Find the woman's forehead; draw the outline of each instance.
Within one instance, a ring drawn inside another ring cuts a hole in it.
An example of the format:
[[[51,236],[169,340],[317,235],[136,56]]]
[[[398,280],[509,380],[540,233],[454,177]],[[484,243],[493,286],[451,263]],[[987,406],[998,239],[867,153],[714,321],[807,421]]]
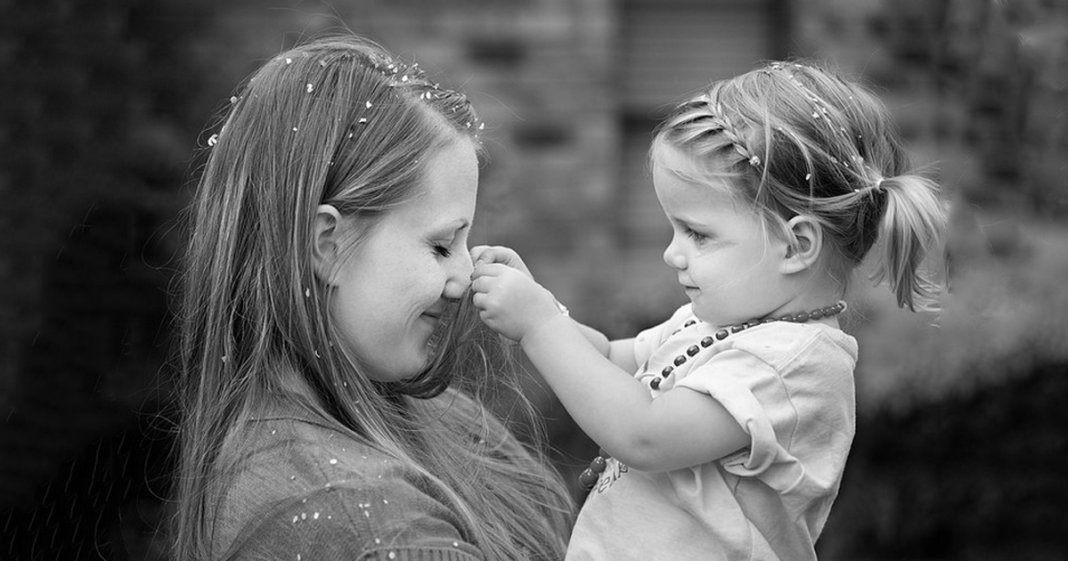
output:
[[[425,162],[421,183],[414,196],[395,210],[423,229],[453,226],[457,229],[470,224],[473,219],[478,185],[478,165],[474,149],[470,142],[459,142],[450,144],[438,151]]]

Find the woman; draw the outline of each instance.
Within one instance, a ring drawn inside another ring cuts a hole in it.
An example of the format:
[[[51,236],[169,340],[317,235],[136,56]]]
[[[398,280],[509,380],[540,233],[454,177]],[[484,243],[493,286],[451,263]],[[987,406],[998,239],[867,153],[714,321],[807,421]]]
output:
[[[417,67],[399,63],[375,44],[352,36],[315,41],[269,60],[235,96],[212,147],[191,211],[191,236],[182,288],[181,349],[183,423],[180,454],[176,551],[178,559],[554,559],[561,558],[572,510],[564,485],[537,453],[527,451],[476,398],[488,375],[500,376],[496,336],[484,333],[470,309],[467,293],[472,266],[466,243],[474,211],[478,176],[479,124],[465,96],[428,81]]]

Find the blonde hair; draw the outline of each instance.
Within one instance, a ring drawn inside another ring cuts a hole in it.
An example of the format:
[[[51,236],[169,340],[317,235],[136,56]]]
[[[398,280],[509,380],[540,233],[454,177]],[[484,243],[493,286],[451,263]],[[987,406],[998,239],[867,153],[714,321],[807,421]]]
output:
[[[482,406],[478,395],[506,373],[498,337],[486,335],[466,299],[456,303],[450,330],[437,342],[438,356],[422,375],[401,383],[374,383],[344,351],[328,309],[328,289],[317,280],[311,259],[313,219],[318,205],[329,202],[342,213],[370,224],[419,192],[428,157],[450,143],[471,141],[477,146],[478,120],[465,96],[432,83],[416,66],[401,63],[371,41],[348,36],[323,39],[292,49],[268,61],[235,94],[212,145],[190,212],[191,232],[183,274],[179,348],[181,424],[177,494],[176,559],[213,559],[213,517],[228,477],[247,448],[246,424],[272,400],[284,399],[326,423],[413,467],[450,495],[446,498],[472,531],[471,541],[490,558],[561,558],[573,509],[565,487],[541,454],[536,430],[527,455],[503,457],[482,437],[500,423]],[[458,399],[472,399],[483,416],[480,424],[440,414],[430,399],[452,386]],[[312,395],[294,388],[293,378],[301,379]]]
[[[650,157],[655,159],[658,146],[671,146],[688,155],[705,175],[731,178],[735,196],[754,205],[772,231],[790,241],[787,221],[798,214],[812,217],[821,225],[829,251],[824,252],[826,267],[845,284],[847,273],[859,265],[879,239],[883,243],[872,278],[877,283],[886,282],[895,295],[899,306],[913,310],[934,308],[940,288],[920,267],[927,255],[942,242],[947,215],[935,182],[912,171],[887,110],[875,94],[831,71],[806,64],[774,62],[743,75],[711,84],[705,91],[676,107],[657,129]]]

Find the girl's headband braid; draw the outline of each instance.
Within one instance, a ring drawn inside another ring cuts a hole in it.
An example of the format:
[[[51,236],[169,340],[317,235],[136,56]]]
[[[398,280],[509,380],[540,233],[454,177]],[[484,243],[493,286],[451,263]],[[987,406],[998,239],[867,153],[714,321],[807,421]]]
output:
[[[718,102],[714,104],[710,95],[705,94],[679,106],[680,109],[688,107],[692,110],[702,112],[695,115],[685,110],[678,120],[669,124],[668,129],[688,124],[695,125],[699,123],[708,127],[706,130],[712,132],[719,132],[728,142],[733,150],[737,153],[753,167],[759,167],[762,162],[761,158],[750,151],[739,132]]]
[[[759,167],[761,164],[761,158],[749,151],[740,135],[737,132],[726,113],[723,109],[721,104],[717,102],[713,111],[713,119],[718,121],[719,129],[726,139],[730,142],[733,149],[754,167]],[[711,100],[707,100],[711,106]]]

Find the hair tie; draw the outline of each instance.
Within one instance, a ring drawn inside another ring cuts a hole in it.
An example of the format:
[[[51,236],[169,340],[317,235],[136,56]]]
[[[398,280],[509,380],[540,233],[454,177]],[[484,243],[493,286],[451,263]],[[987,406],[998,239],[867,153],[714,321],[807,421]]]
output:
[[[863,189],[859,188],[853,189],[854,193],[859,193],[863,191],[874,191],[876,192],[885,190],[883,184],[886,178],[880,176],[870,185],[872,186]]]

